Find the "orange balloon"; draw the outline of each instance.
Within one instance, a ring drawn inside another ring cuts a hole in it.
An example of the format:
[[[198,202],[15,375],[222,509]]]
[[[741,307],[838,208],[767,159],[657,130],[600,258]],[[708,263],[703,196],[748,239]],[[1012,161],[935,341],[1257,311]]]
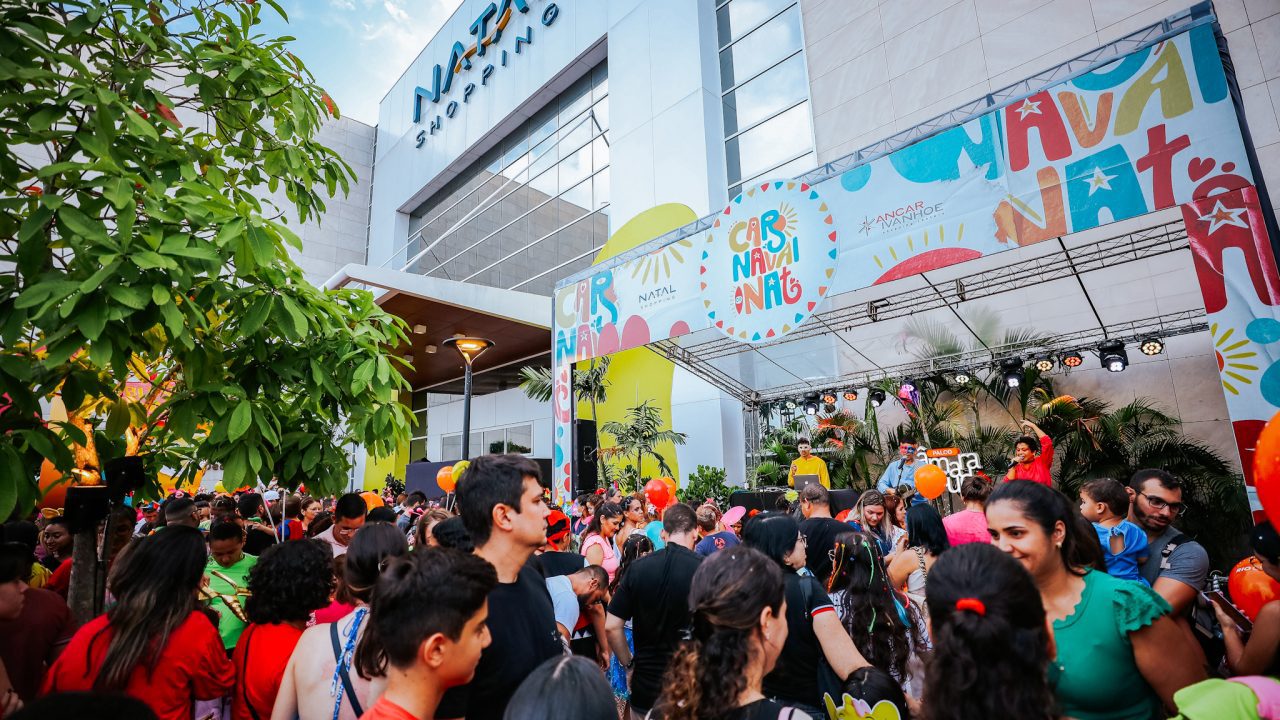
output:
[[[1255,620],[1261,608],[1268,603],[1280,599],[1280,584],[1263,571],[1256,557],[1250,555],[1231,569],[1228,580],[1228,589],[1232,602],[1251,620]]]
[[[1280,527],[1280,421],[1278,412],[1263,428],[1256,442],[1253,473],[1255,487],[1259,501],[1273,527]]]
[[[66,489],[72,485],[70,481],[62,482],[64,476],[50,461],[44,460],[41,466],[39,481],[39,486],[42,496],[38,504],[39,508],[62,508],[65,504]]]
[[[926,464],[915,471],[914,477],[916,490],[926,499],[932,500],[940,496],[946,490],[946,474],[941,468],[932,464]]]
[[[447,465],[439,469],[436,477],[437,483],[441,490],[447,493],[453,492],[456,486],[456,482],[453,476],[453,466]]]
[[[366,491],[361,493],[361,497],[365,500],[367,509],[371,509],[384,506],[385,504],[381,497],[376,493],[372,491]]]
[[[669,493],[669,498],[673,499],[677,497],[678,486],[673,478],[669,477],[658,478],[667,486]]]

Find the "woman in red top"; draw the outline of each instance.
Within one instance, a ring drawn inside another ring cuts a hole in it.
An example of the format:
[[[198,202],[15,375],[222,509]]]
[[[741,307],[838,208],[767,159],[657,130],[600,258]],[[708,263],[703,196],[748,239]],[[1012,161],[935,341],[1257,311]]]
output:
[[[1018,480],[1029,480],[1050,487],[1052,483],[1050,472],[1052,467],[1054,448],[1051,438],[1034,423],[1029,420],[1023,420],[1020,424],[1028,434],[1019,437],[1015,444],[1014,464],[1006,474],[1005,481]]]
[[[195,527],[173,526],[135,542],[115,563],[107,583],[117,602],[105,614],[89,622],[78,631],[46,674],[42,694],[73,691],[120,692],[144,701],[161,720],[191,720],[194,701],[216,699],[226,694],[234,686],[234,669],[227,658],[215,623],[203,612],[198,597],[207,556],[203,535]]]
[[[233,661],[236,671],[236,687],[233,695],[232,712],[234,720],[265,720],[270,717],[285,669],[313,611],[326,606],[334,586],[332,555],[329,546],[320,541],[312,539],[273,545],[262,554],[248,576],[249,597],[245,607],[250,623],[243,632],[233,654]]]

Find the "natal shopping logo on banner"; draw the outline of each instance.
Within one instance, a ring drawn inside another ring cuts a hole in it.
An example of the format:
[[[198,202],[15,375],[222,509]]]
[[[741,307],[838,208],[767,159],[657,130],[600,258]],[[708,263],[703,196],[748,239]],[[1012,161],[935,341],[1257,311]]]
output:
[[[701,294],[710,322],[731,338],[747,342],[763,342],[785,335],[803,323],[830,290],[838,255],[837,235],[828,206],[809,185],[792,181],[776,181],[754,186],[736,197],[713,224],[701,256],[700,277]]]

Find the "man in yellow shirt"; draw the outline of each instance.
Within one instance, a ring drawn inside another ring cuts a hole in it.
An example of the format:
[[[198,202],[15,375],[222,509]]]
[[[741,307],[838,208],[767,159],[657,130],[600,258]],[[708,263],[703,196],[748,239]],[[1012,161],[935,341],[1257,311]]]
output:
[[[825,488],[830,489],[830,481],[826,463],[820,458],[811,454],[812,446],[808,439],[801,438],[797,444],[800,456],[791,463],[788,478],[788,486],[795,487],[795,476],[800,475],[817,475],[820,483]]]

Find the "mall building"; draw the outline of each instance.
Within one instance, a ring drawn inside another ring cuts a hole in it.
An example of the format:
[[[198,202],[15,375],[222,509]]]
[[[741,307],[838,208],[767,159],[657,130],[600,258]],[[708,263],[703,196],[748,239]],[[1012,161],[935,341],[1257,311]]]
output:
[[[372,288],[386,310],[405,319],[412,333],[414,437],[401,457],[358,461],[357,475],[373,486],[411,461],[461,459],[461,359],[442,342],[455,335],[481,336],[496,342],[476,363],[470,453],[505,450],[547,459],[554,454],[552,403],[530,401],[518,387],[520,368],[552,366],[553,294],[558,282],[726,207],[744,188],[899,147],[966,116],[944,116],[1024,81],[1025,95],[1123,54],[1170,23],[1211,16],[1227,53],[1247,124],[1246,140],[1261,172],[1253,182],[1280,190],[1280,4],[1273,0],[1165,0],[465,0],[408,68],[386,70],[401,73],[383,100],[375,129],[345,118],[326,125],[321,138],[351,163],[361,178],[349,197],[332,201],[320,227],[305,227],[299,263],[316,284]],[[616,354],[599,420],[620,419],[625,410],[649,399],[689,442],[663,452],[682,480],[700,464],[727,469],[730,481],[742,480],[754,421],[739,398],[669,356],[641,347]],[[1165,352],[1148,358],[1131,347],[1125,373],[1107,373],[1093,357],[1054,380],[1062,391],[1121,403],[1146,396],[1183,420],[1185,431],[1238,461],[1213,332],[1203,324],[1165,338]],[[1186,249],[1126,265],[1122,273],[1079,275],[1077,300],[994,295],[987,305],[1005,327],[1057,332],[1054,312],[1085,313],[1105,331],[1111,309],[1143,318],[1204,312]],[[888,368],[913,357],[912,336],[895,320],[850,342],[846,355]],[[1095,238],[1157,226],[1178,216],[1176,208],[1094,230]],[[823,389],[838,379],[796,372],[796,382]],[[902,421],[902,409],[885,403],[881,427]],[[1029,259],[1020,249],[981,269]],[[848,408],[861,418],[865,396]],[[967,329],[961,309],[952,329]],[[890,209],[867,208],[868,220]]]

